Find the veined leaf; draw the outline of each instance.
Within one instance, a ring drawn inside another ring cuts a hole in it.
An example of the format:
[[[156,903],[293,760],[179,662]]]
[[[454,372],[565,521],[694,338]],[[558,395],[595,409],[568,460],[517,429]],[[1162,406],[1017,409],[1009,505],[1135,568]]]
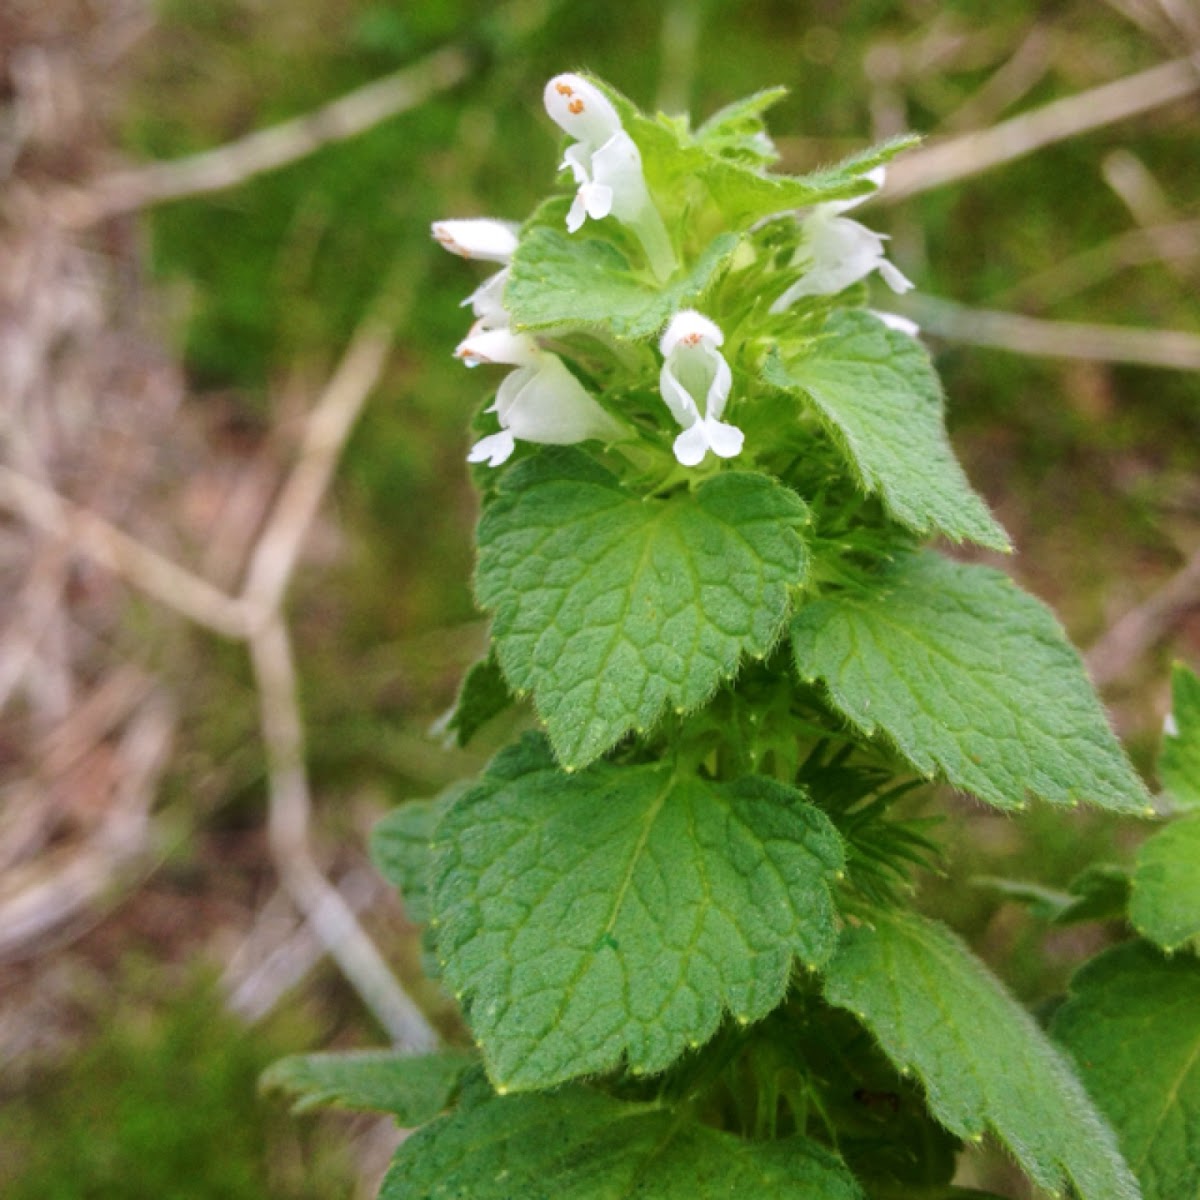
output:
[[[453,799],[465,789],[465,785],[455,785],[437,798],[406,802],[379,820],[371,831],[370,852],[373,863],[384,878],[401,893],[407,915],[413,922],[424,924],[429,920],[429,882],[434,828]]]
[[[417,1057],[401,1055],[387,1049],[341,1053],[326,1053],[290,1056],[272,1065],[261,1078],[261,1089],[291,1094],[295,1113],[331,1106],[393,1113],[401,1124],[410,1127],[426,1123],[443,1111],[453,1098],[463,1073],[476,1059],[466,1052],[448,1051]]]
[[[561,223],[566,206],[546,206],[546,220],[559,216],[554,223],[535,223],[524,232],[512,262],[503,300],[515,328],[533,331],[575,325],[601,325],[622,338],[647,338],[659,331],[676,311],[696,304],[729,260],[737,246],[738,235],[726,232],[711,242],[691,267],[659,286],[635,267],[615,244],[585,230],[570,235]]]
[[[967,540],[997,549],[1009,548],[1007,536],[971,487],[952,450],[944,426],[944,402],[941,384],[925,350],[913,337],[887,328],[878,318],[863,310],[833,312],[820,335],[803,354],[769,358],[764,371],[765,381],[815,409],[834,441],[843,448],[865,491],[879,495],[889,512],[901,523],[921,534],[941,533],[956,542]]]
[[[826,970],[826,995],[831,1003],[859,1015],[899,1070],[913,1072],[925,1086],[931,1112],[958,1137],[977,1138],[990,1129],[1008,1149],[1038,1186],[1057,1192],[1072,1184],[1081,1200],[1137,1200],[1138,1186],[1117,1151],[1115,1140],[1064,1058],[1023,1008],[1012,999],[979,960],[945,928],[910,913],[875,910],[866,923],[845,930],[836,955]]]
[[[930,776],[940,772],[953,785],[1000,807],[1021,807],[1029,796],[1059,805],[1085,801],[1116,811],[1150,814],[1150,799],[1109,728],[1079,659],[1051,612],[999,572],[984,567],[958,564],[931,552],[903,557],[881,575],[871,591],[837,593],[801,608],[792,625],[797,670],[806,681],[824,680],[832,704],[868,736],[881,731],[918,770]]]
[[[1175,663],[1172,674],[1172,726],[1164,738],[1158,765],[1159,774],[1176,807],[1189,810],[1200,809],[1200,678],[1181,663]]]
[[[633,1071],[656,1072],[713,1035],[725,1011],[747,1022],[766,1015],[783,997],[795,955],[814,967],[829,957],[835,938],[829,882],[842,865],[841,843],[829,820],[795,790],[766,779],[749,778],[730,784],[674,775],[672,765],[596,766],[573,776],[557,769],[542,739],[530,738],[495,759],[481,783],[453,806],[435,832],[434,893],[438,948],[447,983],[462,996],[492,1079],[504,1090],[535,1089],[615,1067],[624,1055]]]
[[[1130,942],[1106,952],[1083,967],[1071,981],[1071,997],[1055,1016],[1053,1032],[1073,1053],[1087,1089],[1115,1127],[1124,1155],[1141,1182],[1145,1200],[1196,1200],[1200,1195],[1200,1018],[1200,961],[1189,954],[1166,958],[1144,942]]]
[[[743,654],[763,656],[776,642],[788,614],[789,587],[804,581],[808,558],[798,532],[807,512],[795,495],[764,475],[727,471],[667,500],[641,499],[579,454],[543,455],[512,472],[510,489],[489,504],[480,523],[477,592],[482,605],[495,610],[494,635],[500,664],[510,684],[519,691],[530,690],[561,763],[581,767],[612,747],[630,730],[649,728],[668,704],[684,711],[698,707],[737,670]]]
[[[1144,842],[1139,851],[1133,877],[1129,913],[1131,922],[1139,932],[1165,950],[1172,951],[1200,938],[1200,813],[1167,825]]]
[[[839,1159],[801,1136],[756,1144],[699,1124],[672,1110],[621,1102],[576,1086],[555,1093],[493,1099],[443,1119],[412,1136],[401,1148],[384,1183],[379,1200],[635,1200],[724,1200],[759,1197],[775,1200],[862,1200],[862,1192]]]

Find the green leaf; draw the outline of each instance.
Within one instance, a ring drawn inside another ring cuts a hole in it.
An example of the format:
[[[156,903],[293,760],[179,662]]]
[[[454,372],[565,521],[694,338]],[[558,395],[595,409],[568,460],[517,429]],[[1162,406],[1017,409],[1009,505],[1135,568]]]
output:
[[[809,207],[815,204],[873,194],[877,188],[864,178],[867,172],[917,143],[917,137],[905,136],[885,142],[834,166],[800,176],[769,175],[747,166],[714,156],[695,167],[727,221],[736,228],[744,228],[757,220],[789,210]]]
[[[1200,1195],[1200,1018],[1200,962],[1189,955],[1166,959],[1143,941],[1116,946],[1083,967],[1071,982],[1071,998],[1056,1012],[1052,1032],[1072,1051],[1090,1095],[1115,1126],[1124,1155],[1143,1186],[1144,1200],[1196,1200]]]
[[[445,1109],[456,1093],[461,1075],[475,1061],[471,1053],[448,1051],[419,1057],[405,1056],[386,1049],[345,1053],[329,1053],[289,1056],[272,1065],[261,1077],[261,1090],[285,1092],[293,1097],[293,1111],[299,1113],[326,1106],[394,1113],[401,1125],[412,1127],[429,1121]]]
[[[1165,734],[1158,764],[1158,771],[1163,784],[1171,796],[1177,808],[1189,810],[1200,809],[1200,677],[1181,663],[1175,663],[1172,672],[1172,715],[1174,732]]]
[[[1088,866],[1069,883],[1070,902],[1051,918],[1054,924],[1067,925],[1091,921],[1124,920],[1129,902],[1131,881],[1129,870],[1117,864],[1097,863]]]
[[[676,311],[697,304],[732,256],[739,240],[736,234],[724,233],[713,240],[690,268],[660,286],[634,266],[614,243],[585,229],[570,235],[562,224],[566,207],[552,201],[524,232],[512,260],[504,301],[516,329],[538,330],[577,325],[602,325],[618,337],[635,339],[650,337],[662,328]]]
[[[775,1200],[862,1200],[862,1193],[842,1163],[832,1153],[799,1136],[771,1142],[750,1142],[702,1125],[670,1109],[626,1103],[575,1086],[552,1095],[533,1095],[495,1099],[441,1120],[419,1132],[401,1147],[380,1193],[380,1200],[671,1200],[724,1200],[759,1197]]]
[[[944,427],[944,399],[940,382],[924,348],[913,338],[885,326],[877,317],[863,310],[835,311],[803,353],[769,357],[763,372],[765,381],[815,410],[834,442],[843,449],[865,491],[879,495],[892,517],[921,534],[941,533],[956,542],[967,540],[1002,551],[1009,548],[1007,536],[971,487],[952,450]]]
[[[912,1071],[925,1086],[931,1112],[959,1137],[976,1139],[990,1129],[1038,1185],[1056,1193],[1073,1184],[1081,1200],[1137,1200],[1138,1188],[1116,1149],[1115,1141],[1064,1058],[1030,1017],[968,949],[945,928],[910,913],[875,910],[867,923],[845,929],[838,951],[826,971],[826,995],[830,1002],[857,1014],[900,1071]]]
[[[455,796],[462,793],[468,785],[459,784],[433,799],[408,801],[378,821],[371,832],[369,849],[372,861],[383,877],[402,894],[406,915],[415,923],[423,924],[429,921],[429,887],[434,829]]]
[[[786,87],[773,87],[756,93],[727,105],[714,114],[696,131],[695,140],[697,145],[709,154],[759,167],[769,166],[779,158],[778,152],[768,136],[762,115],[786,96]]]
[[[1083,800],[1116,811],[1149,814],[1149,797],[1109,728],[1078,656],[1049,610],[998,571],[954,562],[930,552],[903,557],[883,572],[871,590],[841,592],[802,607],[792,625],[796,666],[803,680],[824,679],[832,704],[869,737],[880,731],[924,775],[942,773],[951,784],[999,807],[1020,808],[1028,796],[1067,806]]]
[[[493,629],[500,665],[517,692],[530,690],[562,764],[581,767],[612,747],[627,731],[651,727],[668,704],[685,711],[703,705],[721,682],[733,676],[744,653],[761,657],[775,644],[788,614],[790,587],[804,580],[808,557],[797,531],[808,516],[797,496],[764,475],[727,471],[666,500],[644,499],[624,489],[616,479],[577,454],[543,455],[511,473],[511,488],[488,507],[479,525],[478,598],[496,614]]]
[[[835,938],[829,881],[842,865],[841,843],[829,820],[793,789],[766,779],[748,778],[729,784],[676,776],[671,765],[601,766],[570,776],[555,767],[543,740],[531,737],[496,759],[479,785],[456,803],[437,828],[434,864],[434,892],[439,952],[448,984],[469,1003],[468,1016],[493,1081],[508,1091],[542,1087],[617,1066],[623,1054],[635,1072],[656,1072],[713,1035],[727,1008],[741,1021],[754,1021],[770,1012],[784,996],[795,954],[812,967],[829,957]]]
[[[1200,814],[1195,814],[1166,826],[1144,842],[1139,851],[1132,882],[1132,894],[1129,907],[1130,920],[1138,932],[1169,952],[1200,939]]]
[[[464,678],[451,716],[445,727],[454,732],[457,745],[464,748],[486,724],[512,705],[513,699],[506,684],[493,651],[470,667]]]

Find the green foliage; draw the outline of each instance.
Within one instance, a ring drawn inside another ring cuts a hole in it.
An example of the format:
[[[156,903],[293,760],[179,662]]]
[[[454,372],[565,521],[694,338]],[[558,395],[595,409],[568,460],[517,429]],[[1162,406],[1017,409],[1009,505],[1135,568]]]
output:
[[[838,1159],[801,1136],[765,1143],[751,1143],[697,1123],[685,1113],[645,1104],[624,1103],[577,1086],[552,1094],[490,1099],[431,1125],[404,1144],[385,1182],[379,1200],[599,1200],[632,1200],[635,1196],[667,1200],[725,1200],[729,1197],[769,1196],[778,1200],[862,1200],[862,1192]]]
[[[1038,1185],[1056,1192],[1071,1184],[1082,1200],[1135,1200],[1139,1190],[1120,1157],[1113,1138],[1064,1059],[1029,1016],[960,941],[941,926],[902,911],[873,910],[846,931],[825,976],[829,1002],[855,1013],[872,1031],[898,1070],[914,1073],[926,1088],[930,1109],[945,1126],[961,1137],[974,1139],[992,1131]]]
[[[730,234],[714,240],[690,270],[660,287],[638,270],[622,250],[601,236],[568,235],[562,227],[567,205],[553,200],[542,209],[521,241],[512,263],[511,277],[505,291],[505,303],[517,327],[530,330],[554,329],[573,324],[603,326],[620,338],[642,338],[657,333],[675,311],[696,302],[731,258],[739,239]]]
[[[1165,950],[1172,951],[1193,940],[1200,949],[1200,876],[1200,813],[1170,824],[1145,841],[1139,851],[1132,881],[1132,892],[1129,904],[1129,918],[1138,932]]]
[[[870,589],[842,591],[801,608],[791,628],[797,670],[806,681],[822,680],[832,704],[868,737],[881,733],[922,773],[942,773],[948,782],[997,806],[1020,809],[1030,796],[1064,806],[1084,801],[1120,812],[1148,813],[1150,800],[1109,728],[1078,657],[1050,612],[999,572],[926,553],[904,557],[881,573]]]
[[[1172,671],[1172,687],[1174,732],[1168,732],[1164,737],[1158,768],[1163,784],[1177,808],[1187,810],[1200,809],[1200,677],[1178,662]]]
[[[829,958],[835,939],[829,883],[842,864],[841,842],[825,817],[793,789],[755,777],[724,784],[679,774],[670,764],[627,767],[600,765],[570,777],[555,766],[543,742],[529,738],[493,762],[480,785],[453,805],[435,834],[434,885],[437,947],[447,981],[464,999],[493,1081],[508,1090],[548,1087],[567,1079],[613,1068],[623,1056],[633,1072],[661,1071],[685,1050],[710,1038],[726,1009],[743,1022],[762,1018],[782,1000],[795,954],[813,969]]]
[[[293,1111],[299,1113],[329,1105],[347,1108],[392,1113],[401,1125],[411,1127],[428,1122],[445,1109],[455,1095],[460,1078],[474,1060],[472,1055],[452,1050],[420,1057],[406,1056],[388,1050],[288,1056],[272,1065],[259,1082],[262,1090],[283,1092],[293,1097]]]
[[[867,173],[908,143],[898,140],[806,177],[768,175],[775,153],[761,120],[777,92],[730,105],[695,133],[686,117],[647,117],[598,81],[562,76],[547,108],[566,133],[574,202],[551,198],[522,226],[507,274],[470,298],[490,359],[513,366],[480,416],[477,598],[493,619],[493,652],[468,678],[451,725],[462,742],[513,699],[530,698],[546,730],[499,754],[476,782],[389,817],[373,838],[377,861],[404,891],[482,1055],[485,1073],[466,1078],[456,1108],[405,1144],[384,1187],[384,1197],[795,1195],[896,1200],[954,1196],[955,1151],[991,1131],[1039,1186],[1091,1200],[1137,1200],[1138,1187],[1065,1057],[954,935],[910,911],[911,871],[938,863],[939,847],[910,805],[908,767],[1011,810],[1035,800],[1145,814],[1149,798],[1111,732],[1078,658],[1052,614],[997,572],[914,549],[935,534],[1003,551],[1008,539],[969,484],[948,443],[941,386],[922,347],[865,310],[873,272],[891,281],[880,238],[840,213],[877,185]],[[281,1071],[307,1100],[377,1097],[376,1060],[340,1067],[308,1060]],[[1056,920],[1112,913],[1126,895],[1123,875],[1082,877],[1075,895],[1025,889]],[[457,1080],[417,1092],[425,1114],[445,1104]],[[791,647],[774,650],[791,617]]]
[[[632,730],[646,731],[670,705],[686,712],[704,703],[736,670],[743,655],[765,656],[781,633],[789,609],[789,588],[804,581],[807,558],[798,530],[805,524],[806,510],[796,496],[762,475],[730,471],[663,500],[642,498],[577,453],[546,456],[513,470],[480,521],[477,590],[481,603],[495,612],[494,639],[503,674],[519,693],[530,689],[560,762],[571,768],[587,765]]]
[[[1145,943],[1131,942],[1108,951],[1085,966],[1071,982],[1071,997],[1055,1016],[1053,1033],[1074,1055],[1087,1090],[1115,1127],[1126,1159],[1142,1184],[1144,1200],[1187,1200],[1200,1194],[1200,1026],[1200,961],[1188,954],[1167,958]]]
[[[490,652],[487,656],[471,666],[463,680],[447,729],[454,733],[456,742],[460,747],[466,746],[483,727],[512,704],[513,699],[505,682],[494,652]]]
[[[969,540],[1000,550],[1008,549],[1008,538],[970,486],[949,445],[944,426],[943,391],[925,351],[911,336],[889,329],[871,313],[850,310],[832,313],[817,338],[798,353],[768,359],[764,372],[765,381],[795,398],[802,408],[814,407],[835,442],[843,448],[864,491],[879,494],[891,515],[919,534],[941,533],[955,541]]]
[[[1069,883],[1067,902],[1052,918],[1056,924],[1066,925],[1089,921],[1120,919],[1124,917],[1129,900],[1131,881],[1128,870],[1115,864],[1096,863],[1087,868]]]
[[[435,799],[408,801],[377,822],[371,834],[370,849],[372,860],[382,876],[402,894],[408,918],[418,923],[426,923],[430,915],[429,878],[434,829],[455,796],[465,789],[459,785]]]

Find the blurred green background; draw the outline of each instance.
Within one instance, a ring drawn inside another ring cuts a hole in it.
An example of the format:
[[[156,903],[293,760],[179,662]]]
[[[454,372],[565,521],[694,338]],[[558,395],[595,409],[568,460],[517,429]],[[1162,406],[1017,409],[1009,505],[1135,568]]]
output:
[[[187,375],[191,406],[213,445],[244,455],[321,383],[383,288],[404,311],[395,353],[352,438],[334,492],[337,551],[302,572],[291,599],[323,842],[361,857],[363,831],[387,805],[436,790],[483,754],[442,756],[426,734],[484,637],[470,594],[472,499],[463,455],[483,385],[450,357],[468,321],[459,305],[481,276],[429,240],[432,219],[484,215],[521,219],[553,185],[557,133],[540,109],[543,80],[566,68],[594,71],[644,106],[688,107],[696,118],[763,85],[786,84],[791,93],[769,118],[789,170],[806,170],[906,127],[933,136],[975,127],[1148,67],[1179,52],[1128,13],[1155,7],[1084,0],[817,0],[769,3],[404,3],[375,0],[161,0],[153,26],[116,68],[122,98],[114,138],[129,161],[179,158],[305,111],[451,43],[467,49],[474,65],[466,82],[353,139],[223,193],[162,205],[137,220],[147,267]],[[71,993],[78,1016],[72,1053],[32,1065],[0,1090],[0,1193],[16,1198],[305,1197],[362,1195],[364,1127],[332,1118],[291,1120],[278,1103],[255,1097],[255,1076],[271,1058],[290,1051],[380,1040],[331,969],[325,968],[253,1032],[223,1013],[213,978],[222,954],[205,921],[212,896],[263,882],[263,765],[255,734],[255,701],[240,653],[198,634],[167,657],[183,686],[186,738],[168,782],[166,808],[181,814],[172,852],[142,895],[116,912],[103,966]],[[1009,569],[1057,609],[1077,642],[1085,646],[1175,570],[1197,542],[1200,390],[1194,373],[1041,359],[930,340],[949,395],[951,434],[972,478],[1012,533],[1020,554]],[[1116,150],[1137,155],[1173,221],[1200,218],[1195,99],[1071,139],[966,181],[863,212],[863,221],[893,234],[892,257],[926,295],[1064,320],[1195,330],[1200,257],[1161,258],[1072,277],[1069,264],[1137,226],[1128,206],[1104,178]],[[929,806],[945,815],[952,874],[925,882],[924,901],[972,939],[1025,999],[1045,1001],[1106,934],[1095,928],[1047,939],[1042,925],[971,878],[999,874],[1059,887],[1096,856],[1127,860],[1141,832],[1102,816],[1035,812],[1016,821],[943,796]],[[1200,628],[1194,620],[1118,682],[1106,698],[1138,764],[1149,773],[1163,711],[1168,656],[1200,657]],[[417,959],[411,933],[395,914],[374,926],[412,980]],[[130,916],[184,897],[186,937]]]

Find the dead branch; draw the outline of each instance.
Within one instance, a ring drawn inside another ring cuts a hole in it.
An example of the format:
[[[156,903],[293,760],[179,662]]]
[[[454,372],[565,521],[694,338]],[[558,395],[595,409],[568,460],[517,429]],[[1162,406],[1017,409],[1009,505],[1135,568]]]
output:
[[[1192,95],[1200,88],[1200,70],[1190,59],[1177,59],[1110,83],[1050,103],[989,128],[953,137],[917,150],[898,159],[890,169],[887,187],[879,199],[888,203],[973,176],[1053,144],[1153,110]]]
[[[249,645],[260,701],[261,724],[268,761],[269,810],[268,831],[272,854],[282,882],[325,947],[364,1002],[396,1044],[416,1054],[435,1047],[438,1039],[423,1015],[396,980],[340,892],[330,884],[313,860],[308,833],[311,804],[304,760],[304,736],[298,701],[298,687],[290,640],[282,622],[275,614],[250,640]]]
[[[347,140],[388,119],[414,108],[438,92],[447,90],[468,77],[470,61],[463,49],[451,46],[438,50],[417,63],[361,87],[309,113],[194,156],[125,170],[101,179],[63,204],[63,219],[77,228],[117,215],[167,201],[224,190],[301,159],[324,146]]]
[[[31,524],[64,541],[70,548],[87,556],[170,609],[223,636],[241,639],[247,630],[242,604],[197,576],[134,539],[103,518],[69,500],[26,475],[0,463],[0,506],[18,514]]]
[[[1062,260],[992,297],[993,303],[1041,308],[1070,297],[1109,278],[1123,269],[1167,260],[1180,264],[1187,264],[1192,271],[1200,257],[1200,220],[1187,220],[1131,230]]]
[[[1121,362],[1177,370],[1200,370],[1200,335],[1183,331],[1146,329],[1050,320],[1009,313],[967,308],[941,299],[915,296],[904,305],[905,314],[918,322],[924,330],[948,340],[997,348],[1025,355],[1107,362]]]
[[[251,555],[242,596],[253,620],[277,612],[303,544],[331,480],[341,451],[366,399],[379,380],[392,340],[390,329],[373,317],[361,326],[322,396],[306,420],[297,459],[280,492]]]

